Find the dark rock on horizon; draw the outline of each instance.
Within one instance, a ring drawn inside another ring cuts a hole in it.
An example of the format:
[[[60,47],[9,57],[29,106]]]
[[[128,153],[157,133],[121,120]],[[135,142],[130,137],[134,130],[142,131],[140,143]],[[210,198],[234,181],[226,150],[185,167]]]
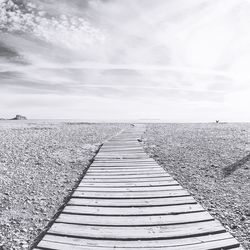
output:
[[[18,115],[15,116],[17,117],[10,119],[13,120],[26,120],[28,119],[24,116]]]

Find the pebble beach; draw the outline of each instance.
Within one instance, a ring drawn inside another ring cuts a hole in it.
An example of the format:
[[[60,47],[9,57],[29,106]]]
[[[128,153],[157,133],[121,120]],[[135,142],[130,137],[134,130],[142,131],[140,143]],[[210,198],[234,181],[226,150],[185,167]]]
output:
[[[63,122],[43,122],[21,121],[1,121],[0,124],[0,249],[4,250],[29,249],[36,238],[45,228],[48,224],[71,191],[92,159],[101,144],[106,140],[120,132],[126,126],[117,124],[95,124]]]

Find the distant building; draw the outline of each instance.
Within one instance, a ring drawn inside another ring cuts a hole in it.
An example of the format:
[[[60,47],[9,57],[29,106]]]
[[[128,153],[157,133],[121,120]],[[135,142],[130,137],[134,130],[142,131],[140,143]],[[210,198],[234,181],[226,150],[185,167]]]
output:
[[[24,116],[19,115],[15,115],[17,116],[11,119],[12,120],[26,120],[28,119]]]

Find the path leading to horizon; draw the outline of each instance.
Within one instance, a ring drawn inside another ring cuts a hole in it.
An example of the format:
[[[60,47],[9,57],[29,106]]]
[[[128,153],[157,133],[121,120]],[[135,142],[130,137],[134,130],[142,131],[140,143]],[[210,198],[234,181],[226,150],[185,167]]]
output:
[[[141,137],[144,127],[137,126],[125,131],[104,144],[101,148],[80,184],[61,213],[39,243],[35,249],[50,249],[65,250],[88,249],[164,249],[175,250],[242,249],[239,244],[225,228],[197,203],[192,196],[160,166],[152,159],[147,156],[137,139]]]

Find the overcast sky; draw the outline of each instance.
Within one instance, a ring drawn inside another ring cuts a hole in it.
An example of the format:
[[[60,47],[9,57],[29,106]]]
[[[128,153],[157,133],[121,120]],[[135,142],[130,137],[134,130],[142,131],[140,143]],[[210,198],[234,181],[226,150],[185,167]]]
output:
[[[0,117],[10,117],[19,113],[31,118],[71,118],[108,120],[121,119],[160,119],[171,122],[205,122],[217,119],[225,121],[250,121],[250,0],[78,0],[0,0]]]

